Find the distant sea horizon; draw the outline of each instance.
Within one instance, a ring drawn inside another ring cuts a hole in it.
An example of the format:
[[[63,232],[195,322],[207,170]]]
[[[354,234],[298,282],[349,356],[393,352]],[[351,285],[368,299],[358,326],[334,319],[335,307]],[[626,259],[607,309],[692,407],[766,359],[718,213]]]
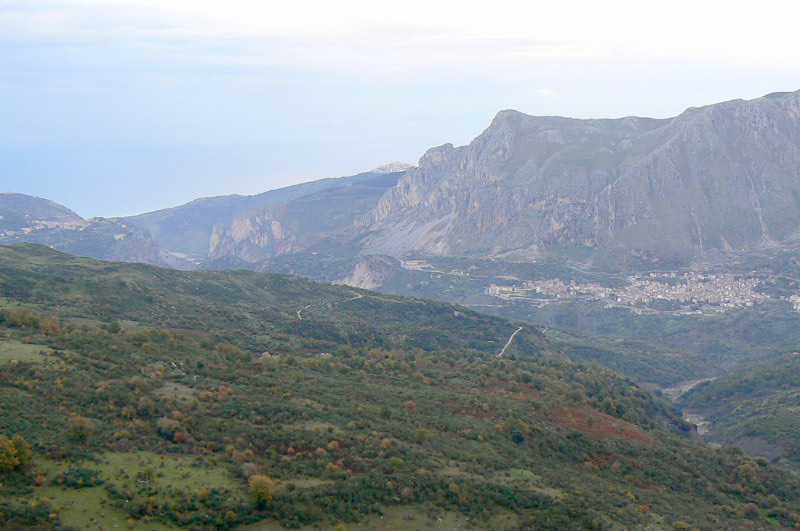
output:
[[[331,177],[340,177],[368,171],[373,167],[359,167],[352,160],[358,154],[332,144],[324,145],[296,142],[227,144],[194,143],[163,145],[130,144],[126,145],[0,145],[0,192],[16,192],[40,197],[60,203],[83,217],[115,217],[128,216],[181,205],[198,198],[230,194],[251,195],[295,184]]]

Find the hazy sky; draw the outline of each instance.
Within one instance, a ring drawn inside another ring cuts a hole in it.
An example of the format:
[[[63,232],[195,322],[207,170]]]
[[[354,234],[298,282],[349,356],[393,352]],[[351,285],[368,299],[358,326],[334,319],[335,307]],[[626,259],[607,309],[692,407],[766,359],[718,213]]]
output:
[[[197,197],[232,193],[251,194],[303,181],[357,173],[394,160],[415,163],[427,148],[445,143],[466,144],[486,128],[498,110],[511,108],[530,114],[580,117],[673,116],[692,106],[800,89],[800,3],[794,0],[749,2],[713,1],[469,1],[140,0],[0,0],[0,191],[17,191],[56,200],[84,216],[126,215],[181,204]]]

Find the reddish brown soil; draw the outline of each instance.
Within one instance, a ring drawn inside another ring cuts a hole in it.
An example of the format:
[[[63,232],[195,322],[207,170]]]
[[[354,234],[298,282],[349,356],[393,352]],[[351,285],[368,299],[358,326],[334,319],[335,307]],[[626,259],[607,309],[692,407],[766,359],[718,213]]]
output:
[[[639,442],[646,444],[653,444],[655,439],[639,430],[635,425],[584,406],[577,407],[559,407],[553,411],[553,418],[556,423],[561,426],[575,429],[593,437],[604,439],[613,438]]]

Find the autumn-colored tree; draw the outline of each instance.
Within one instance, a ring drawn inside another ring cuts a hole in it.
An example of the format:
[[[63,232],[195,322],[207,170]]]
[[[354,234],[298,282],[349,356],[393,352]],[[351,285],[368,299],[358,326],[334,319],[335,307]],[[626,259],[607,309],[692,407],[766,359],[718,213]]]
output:
[[[5,435],[0,435],[0,473],[7,472],[17,468],[21,465],[16,445]]]
[[[6,472],[26,466],[30,463],[32,456],[31,446],[21,435],[15,435],[11,438],[3,434],[0,437],[0,473]]]
[[[44,333],[48,335],[58,335],[61,331],[61,327],[60,320],[56,317],[52,317],[42,321],[41,328]]]
[[[18,435],[14,435],[11,440],[13,444],[17,451],[17,457],[20,462],[20,466],[23,467],[29,464],[31,460],[33,454],[32,453],[31,446],[22,436]]]
[[[158,433],[163,436],[168,438],[172,438],[179,429],[181,423],[174,419],[167,417],[162,417],[158,419],[156,424],[157,426]]]
[[[264,475],[254,475],[250,477],[249,484],[249,490],[251,495],[257,504],[261,504],[271,499],[275,488],[275,483],[273,479]]]
[[[156,403],[147,396],[142,396],[138,402],[137,413],[141,416],[146,418],[152,416],[156,410]]]

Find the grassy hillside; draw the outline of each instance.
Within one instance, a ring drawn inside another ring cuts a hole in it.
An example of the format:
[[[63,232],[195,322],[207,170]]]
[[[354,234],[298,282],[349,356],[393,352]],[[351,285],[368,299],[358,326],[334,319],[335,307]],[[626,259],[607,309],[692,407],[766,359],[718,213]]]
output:
[[[75,258],[32,245],[0,247],[0,449],[0,527],[21,528],[276,528],[283,527],[426,528],[708,529],[793,527],[800,521],[800,486],[795,479],[738,451],[719,451],[691,442],[688,427],[673,409],[611,371],[569,361],[532,327],[523,327],[501,358],[496,356],[520,324],[453,306],[250,272],[183,272]]]

